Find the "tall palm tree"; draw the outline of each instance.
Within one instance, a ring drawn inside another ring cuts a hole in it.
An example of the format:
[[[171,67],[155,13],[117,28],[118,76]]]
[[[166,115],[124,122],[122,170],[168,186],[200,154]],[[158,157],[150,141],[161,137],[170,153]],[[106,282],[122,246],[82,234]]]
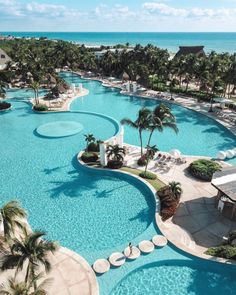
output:
[[[157,130],[162,133],[164,129],[167,128],[173,129],[175,133],[178,133],[178,128],[176,124],[176,120],[174,115],[171,110],[168,106],[162,103],[157,106],[149,116],[148,124],[149,124],[147,128],[150,132],[147,145],[150,146],[151,139],[154,131]]]
[[[7,203],[0,209],[0,215],[1,213],[3,223],[4,231],[4,235],[6,239],[10,239],[13,235],[15,231],[16,227],[22,229],[24,226],[21,220],[27,217],[27,213],[26,212],[20,205],[17,201],[11,201]]]
[[[39,103],[39,97],[38,99],[39,95],[39,90],[40,86],[39,82],[34,81],[34,82],[31,83],[30,87],[33,89],[35,98],[35,104],[38,105]]]
[[[148,129],[148,122],[151,111],[147,108],[143,108],[139,110],[138,115],[135,121],[130,120],[132,119],[126,118],[125,118],[121,120],[121,124],[125,125],[124,124],[136,129],[138,129],[140,142],[141,152],[141,157],[143,154],[143,144],[142,133],[143,131]]]
[[[4,256],[1,262],[1,270],[3,271],[14,268],[16,269],[15,276],[23,269],[24,265],[26,265],[25,283],[29,282],[29,278],[34,278],[38,275],[37,272],[40,266],[44,267],[46,272],[49,272],[51,269],[51,264],[48,258],[48,253],[53,253],[57,250],[58,246],[55,242],[48,241],[43,239],[46,233],[38,231],[26,235],[22,240],[14,239],[12,245],[8,254]],[[37,290],[37,285],[34,281],[34,290]]]

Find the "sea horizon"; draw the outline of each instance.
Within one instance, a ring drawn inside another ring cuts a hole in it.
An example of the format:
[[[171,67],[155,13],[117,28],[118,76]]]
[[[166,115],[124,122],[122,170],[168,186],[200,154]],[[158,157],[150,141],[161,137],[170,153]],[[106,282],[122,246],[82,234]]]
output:
[[[152,44],[156,46],[167,50],[171,52],[176,52],[180,46],[189,46],[200,45],[205,46],[205,52],[215,51],[219,53],[223,52],[236,53],[236,32],[68,32],[38,31],[5,31],[0,33],[2,35],[11,35],[17,37],[33,37],[37,38],[42,37],[47,37],[48,39],[52,39],[68,41],[89,46],[112,45],[129,43],[131,46],[135,46],[136,44],[140,44],[144,46],[148,44]]]

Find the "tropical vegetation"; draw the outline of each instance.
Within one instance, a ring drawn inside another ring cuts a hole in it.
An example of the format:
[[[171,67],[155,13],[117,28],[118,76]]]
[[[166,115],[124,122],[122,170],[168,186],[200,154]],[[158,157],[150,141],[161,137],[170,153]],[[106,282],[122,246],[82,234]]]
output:
[[[162,218],[163,222],[164,221],[172,217],[175,213],[178,207],[180,199],[182,192],[181,184],[178,182],[172,181],[167,185],[161,188],[157,193],[160,200],[161,206],[160,214]]]
[[[108,159],[108,161],[107,166],[112,169],[117,169],[122,167],[123,166],[123,162],[125,154],[125,149],[121,147],[117,144],[115,145],[108,145],[107,149],[106,150],[107,155]]]
[[[53,84],[58,84],[59,80],[56,69],[61,68],[67,68],[75,71],[79,70],[92,71],[101,75],[110,75],[121,78],[125,76],[129,79],[136,81],[147,87],[160,91],[170,91],[171,97],[174,92],[192,95],[209,101],[215,96],[226,96],[230,97],[236,93],[236,54],[222,53],[217,53],[213,51],[205,56],[187,55],[183,55],[177,58],[171,58],[167,50],[160,49],[150,44],[144,47],[138,44],[130,50],[125,46],[116,46],[118,50],[112,51],[108,50],[101,58],[96,58],[95,52],[95,48],[88,48],[83,45],[77,45],[69,42],[57,40],[57,41],[48,40],[44,38],[27,40],[25,38],[12,40],[0,40],[0,47],[14,60],[8,64],[6,69],[0,73],[0,79],[1,83],[14,83],[16,81],[22,81],[30,85],[33,81],[48,86],[52,83],[51,77],[55,80]]]
[[[148,108],[143,108],[139,110],[137,117],[134,121],[128,118],[121,119],[121,124],[127,125],[138,130],[140,142],[141,152],[141,156],[137,162],[139,166],[145,166],[145,172],[146,174],[148,164],[150,159],[154,158],[155,154],[158,150],[157,145],[150,146],[153,135],[155,131],[162,132],[167,128],[171,129],[176,133],[178,133],[177,123],[174,115],[171,110],[171,108],[166,105],[161,103],[152,110]],[[144,154],[143,147],[143,131],[149,132],[148,140],[147,141],[147,145]]]
[[[218,163],[214,161],[205,159],[198,159],[190,164],[189,168],[188,168],[190,172],[194,177],[207,181],[211,181],[212,179],[213,174],[217,171],[221,169],[221,165]]]
[[[23,219],[27,218],[27,214],[26,212],[20,205],[17,201],[11,201],[2,206],[1,210],[0,208],[0,213],[2,221],[4,233],[4,236],[6,240],[12,239],[12,237],[14,237],[16,231],[18,230],[22,230],[25,226],[25,220]]]
[[[45,239],[45,233],[40,231],[31,231],[27,221],[27,216],[26,212],[17,201],[10,201],[2,207],[0,211],[1,215],[1,219],[0,223],[3,228],[4,242],[0,243],[2,248],[0,266],[1,271],[5,271],[14,269],[15,271],[14,277],[8,279],[8,282],[0,287],[0,294],[31,295],[42,295],[46,294],[45,286],[49,283],[49,279],[43,280],[44,273],[51,271],[51,265],[48,254],[53,253],[58,249],[57,243],[49,241]],[[25,274],[23,282],[17,278],[20,272]],[[45,270],[42,272],[42,267]]]

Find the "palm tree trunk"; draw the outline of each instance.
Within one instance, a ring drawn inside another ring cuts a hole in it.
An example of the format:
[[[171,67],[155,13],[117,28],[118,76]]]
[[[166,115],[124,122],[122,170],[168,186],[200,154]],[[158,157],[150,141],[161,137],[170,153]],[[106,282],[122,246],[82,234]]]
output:
[[[25,279],[25,283],[27,283],[29,278],[30,266],[30,262],[27,267],[27,269]]]
[[[141,148],[141,158],[143,154],[143,148],[142,135],[142,130],[139,130],[140,146]]]
[[[154,131],[154,129],[152,129],[150,133],[148,141],[147,146],[150,146],[150,143],[152,135]]]

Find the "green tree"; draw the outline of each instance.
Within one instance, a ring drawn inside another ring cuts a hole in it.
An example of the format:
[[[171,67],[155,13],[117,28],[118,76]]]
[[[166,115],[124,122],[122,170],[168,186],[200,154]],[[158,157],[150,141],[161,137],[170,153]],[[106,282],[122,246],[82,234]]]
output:
[[[26,264],[25,284],[29,282],[30,278],[34,278],[38,276],[37,272],[40,266],[44,267],[46,272],[49,272],[51,269],[51,264],[48,258],[49,252],[53,253],[57,250],[58,246],[55,242],[48,241],[43,239],[46,233],[42,232],[34,232],[25,235],[25,236],[22,240],[16,239],[13,240],[13,243],[10,248],[10,252],[3,256],[1,263],[1,270],[4,271],[14,268],[16,269],[15,276],[21,271]],[[34,282],[34,290],[37,291],[37,284],[38,283]]]
[[[95,138],[93,134],[87,134],[85,135],[84,135],[86,143],[86,150],[88,150],[88,147],[90,143],[95,142],[96,139]]]
[[[26,212],[20,205],[17,201],[11,201],[7,203],[0,209],[0,212],[2,216],[3,225],[4,229],[4,235],[7,240],[13,237],[15,232],[16,228],[22,229],[24,228],[24,224],[22,222],[23,219],[27,218],[27,214]]]
[[[139,134],[140,143],[141,151],[141,157],[143,154],[143,142],[142,135],[143,131],[148,129],[149,124],[148,124],[151,111],[147,108],[143,108],[139,110],[138,115],[135,121],[130,120],[132,119],[126,118],[122,119],[121,122],[122,125],[127,125],[138,130]]]
[[[117,145],[108,145],[106,152],[107,154],[108,159],[110,160],[111,158],[116,161],[123,162],[125,154],[125,152],[124,148],[119,147],[119,145],[115,144]]]

